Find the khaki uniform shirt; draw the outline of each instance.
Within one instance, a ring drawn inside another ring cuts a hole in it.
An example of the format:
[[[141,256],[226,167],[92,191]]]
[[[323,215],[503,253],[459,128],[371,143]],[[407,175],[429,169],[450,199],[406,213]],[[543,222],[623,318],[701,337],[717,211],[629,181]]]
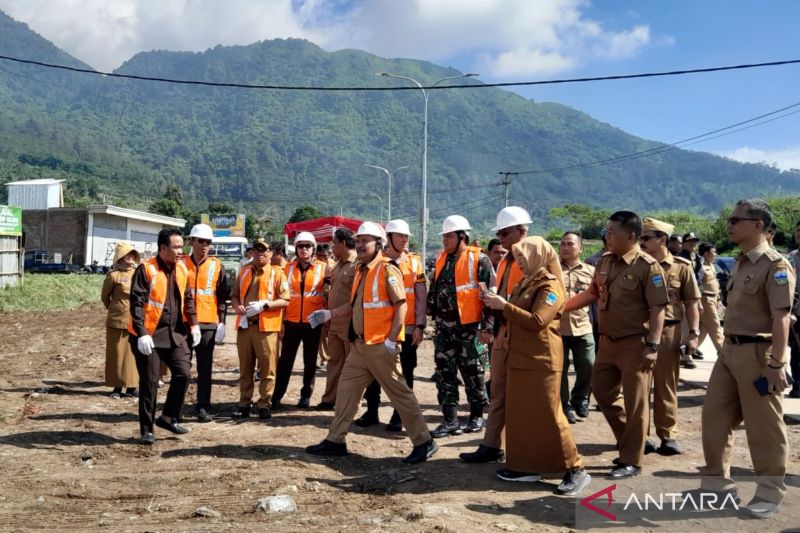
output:
[[[332,273],[331,286],[328,294],[327,309],[334,309],[350,302],[357,263],[355,253],[351,258],[337,263],[333,269]],[[330,324],[330,331],[346,334],[349,326],[349,317],[345,316],[340,316],[331,319]]]
[[[727,286],[728,292],[724,329],[725,335],[767,336],[772,333],[772,312],[790,309],[792,305],[796,281],[796,277],[789,263],[780,253],[769,247],[768,243],[764,242],[746,254],[742,254],[737,258]]]
[[[703,299],[715,299],[719,297],[720,291],[719,282],[716,275],[716,271],[713,265],[704,264],[702,268],[702,291]]]
[[[353,328],[356,335],[363,336],[364,330],[363,298],[364,286],[368,267],[373,269],[382,256],[379,254],[368,266],[361,264],[358,267],[362,272],[353,302],[353,309],[352,318]],[[405,290],[402,274],[398,267],[391,263],[384,263],[384,273],[387,279],[386,287],[390,301],[394,304],[405,300]]]
[[[655,259],[642,251],[637,244],[628,253],[621,257],[608,253],[603,256],[597,266],[589,291],[599,297],[598,303],[599,329],[602,335],[615,339],[647,334],[646,324],[649,320],[650,308],[665,305],[669,302],[664,272]]]
[[[685,312],[683,304],[689,300],[700,299],[701,295],[692,267],[691,261],[682,257],[677,257],[668,252],[666,258],[659,263],[666,274],[665,278],[669,296],[669,303],[666,307],[665,314],[665,321],[675,321],[679,322],[683,319]]]
[[[567,299],[587,290],[592,283],[592,279],[595,272],[595,268],[587,263],[581,262],[571,268],[562,262],[561,265],[564,285],[566,290],[566,295]],[[589,306],[565,313],[561,317],[560,322],[559,333],[564,336],[582,336],[593,332],[592,325],[589,316]]]

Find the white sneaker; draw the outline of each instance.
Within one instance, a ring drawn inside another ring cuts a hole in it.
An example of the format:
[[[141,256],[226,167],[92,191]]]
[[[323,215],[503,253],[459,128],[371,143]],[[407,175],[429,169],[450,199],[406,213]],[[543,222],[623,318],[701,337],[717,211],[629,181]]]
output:
[[[591,481],[591,476],[582,468],[574,468],[567,471],[561,483],[556,490],[557,494],[561,495],[570,496],[578,495],[588,486]]]

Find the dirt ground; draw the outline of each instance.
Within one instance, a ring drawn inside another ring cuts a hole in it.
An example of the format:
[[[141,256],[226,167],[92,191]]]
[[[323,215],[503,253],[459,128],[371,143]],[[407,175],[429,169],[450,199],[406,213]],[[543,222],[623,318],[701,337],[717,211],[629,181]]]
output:
[[[4,530],[34,530],[201,531],[236,530],[311,531],[574,531],[579,498],[561,498],[553,494],[558,477],[534,484],[505,483],[494,476],[497,464],[467,465],[458,460],[458,452],[475,449],[482,435],[464,435],[438,441],[442,450],[426,464],[409,467],[399,462],[412,448],[406,436],[387,433],[382,426],[364,430],[354,427],[347,444],[353,455],[342,458],[320,458],[304,454],[304,447],[324,438],[333,413],[291,409],[277,413],[271,421],[233,422],[229,416],[238,397],[238,366],[231,327],[227,343],[218,348],[215,361],[213,399],[221,418],[209,424],[194,424],[191,415],[196,390],[193,383],[187,396],[186,422],[193,432],[178,439],[158,429],[154,447],[139,446],[136,399],[111,400],[103,383],[104,353],[104,310],[92,305],[70,312],[0,315],[0,528]],[[699,422],[704,389],[680,388],[681,443],[686,453],[675,457],[647,456],[640,477],[616,483],[615,506],[619,507],[628,493],[662,489],[675,483],[691,488],[698,485],[698,468],[703,464]],[[788,531],[800,526],[800,476],[790,475],[787,499],[778,516],[766,521],[743,520],[724,513],[677,514],[660,521],[651,517],[626,526],[628,530],[693,531]],[[600,413],[593,410],[589,418],[572,426],[593,481],[584,496],[613,485],[606,475],[616,454],[611,433]],[[433,372],[432,343],[426,340],[420,352],[416,391],[430,427],[440,422],[434,384],[428,379]],[[258,499],[285,493],[296,500],[297,512],[270,514],[255,510]],[[740,427],[733,459],[737,475],[753,475],[744,433]],[[800,473],[800,425],[789,424],[791,474]],[[298,398],[300,375],[294,375],[285,403],[292,406]],[[312,405],[317,403],[324,388],[324,372],[319,372]],[[221,514],[214,518],[194,516],[198,507],[208,507]],[[753,483],[742,483],[739,489],[746,503],[754,491]],[[381,419],[387,422],[392,410],[386,402],[381,409]],[[599,520],[592,527],[612,528],[616,524]]]

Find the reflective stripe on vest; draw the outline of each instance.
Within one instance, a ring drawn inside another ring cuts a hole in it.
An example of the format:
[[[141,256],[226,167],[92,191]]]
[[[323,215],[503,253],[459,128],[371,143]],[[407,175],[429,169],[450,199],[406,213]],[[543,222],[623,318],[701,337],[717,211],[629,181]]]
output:
[[[454,267],[455,288],[460,322],[463,325],[476,323],[480,321],[483,308],[477,277],[479,267],[480,249],[476,247],[468,246],[460,255],[456,261]],[[434,281],[437,280],[446,263],[447,253],[443,251],[437,259],[436,263]]]
[[[307,317],[313,312],[324,308],[324,295],[323,286],[326,263],[314,259],[312,265],[314,272],[312,283],[309,288],[308,283],[308,277],[303,277],[302,272],[296,270],[296,262],[292,262],[289,266],[287,273],[288,282],[290,286],[290,298],[289,305],[286,310],[286,320],[295,323],[308,323]],[[305,280],[304,284],[308,291],[303,292],[300,283],[301,278]]]
[[[363,336],[365,344],[371,345],[383,343],[387,339],[392,327],[395,311],[395,307],[389,296],[385,266],[390,260],[385,257],[381,257],[376,266],[367,271],[363,286],[362,303],[364,329]],[[355,299],[363,271],[359,268],[356,273],[351,293],[351,302]],[[397,340],[400,341],[404,340],[404,328],[401,328]]]
[[[514,287],[524,278],[524,274],[519,267],[517,261],[513,261],[508,277],[506,290],[507,294],[502,296],[507,299],[508,299],[513,291]],[[498,291],[499,289],[506,269],[508,264],[508,260],[505,256],[498,265],[497,280]]]
[[[167,283],[168,277],[158,266],[156,256],[143,262],[143,267],[148,285],[148,298],[143,307],[144,315],[144,328],[150,336],[154,334],[162,314],[168,291]],[[188,281],[188,272],[184,263],[179,261],[175,266],[175,277],[180,295],[181,309],[180,307],[181,320],[187,321],[184,311],[184,295],[187,289]],[[133,327],[133,320],[131,316],[128,327],[129,334],[139,335]]]
[[[219,260],[215,258],[209,257],[199,265],[195,264],[191,257],[187,256],[184,261],[189,274],[189,288],[195,299],[195,306],[198,323],[215,324],[219,322],[218,309],[218,304],[216,296],[216,288],[221,270]]]
[[[269,309],[259,313],[259,331],[264,332],[279,332],[281,328],[283,309]],[[261,276],[257,292],[259,300],[274,301],[276,280],[276,268],[269,265],[264,268],[270,268],[270,274],[265,288],[263,281],[264,277]],[[250,287],[253,274],[253,267],[250,265],[241,269],[239,275],[239,285],[240,303],[246,307],[248,305],[241,300],[247,299],[247,293]],[[241,314],[237,313],[237,325],[241,318]]]
[[[406,296],[407,310],[404,325],[416,325],[416,300],[415,287],[421,263],[417,255],[408,254],[408,260],[399,265],[402,274]]]

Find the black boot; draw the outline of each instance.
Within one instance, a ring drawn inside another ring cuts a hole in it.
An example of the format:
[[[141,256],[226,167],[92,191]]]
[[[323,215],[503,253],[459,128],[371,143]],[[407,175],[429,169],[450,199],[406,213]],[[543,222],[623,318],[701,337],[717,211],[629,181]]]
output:
[[[443,412],[444,422],[431,431],[431,435],[435,438],[441,438],[453,435],[461,435],[463,432],[457,413],[457,406],[445,405],[447,406],[443,406]]]
[[[385,426],[387,431],[396,432],[400,432],[403,428],[402,421],[398,412],[395,409],[389,423]]]
[[[484,429],[485,423],[483,417],[483,404],[476,404],[470,406],[470,417],[467,425],[462,429],[466,433],[474,433],[482,431]]]
[[[504,462],[505,456],[503,450],[486,446],[481,443],[475,452],[466,452],[459,455],[460,459],[465,462],[470,463]]]
[[[356,426],[364,428],[379,424],[380,422],[378,415],[377,407],[375,408],[368,407],[367,411],[359,418],[353,422]]]

